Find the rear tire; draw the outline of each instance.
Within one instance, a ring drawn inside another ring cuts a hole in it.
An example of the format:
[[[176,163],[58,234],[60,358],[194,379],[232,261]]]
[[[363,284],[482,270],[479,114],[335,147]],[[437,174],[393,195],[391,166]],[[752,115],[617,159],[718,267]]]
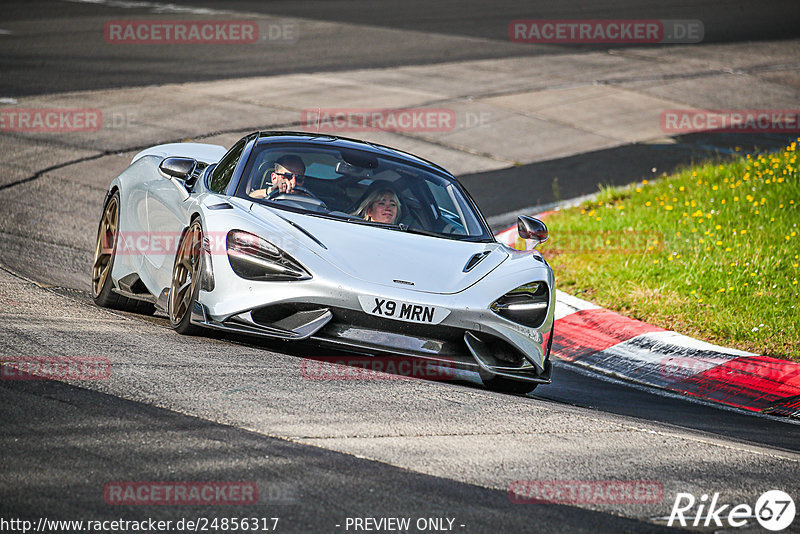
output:
[[[498,376],[495,376],[491,378],[482,378],[482,382],[487,389],[498,392],[505,393],[523,395],[530,393],[535,390],[538,384],[536,383],[510,379]]]
[[[98,229],[95,252],[92,267],[92,278],[91,283],[93,300],[98,306],[115,309],[151,315],[154,311],[154,305],[150,302],[134,299],[130,299],[113,291],[114,285],[111,276],[117,249],[117,236],[119,228],[120,195],[118,189],[106,201]]]
[[[192,310],[197,299],[202,271],[202,242],[203,234],[200,220],[196,219],[190,224],[189,228],[181,239],[175,259],[168,302],[168,311],[171,327],[181,335],[196,335],[201,332],[201,328],[191,323]]]

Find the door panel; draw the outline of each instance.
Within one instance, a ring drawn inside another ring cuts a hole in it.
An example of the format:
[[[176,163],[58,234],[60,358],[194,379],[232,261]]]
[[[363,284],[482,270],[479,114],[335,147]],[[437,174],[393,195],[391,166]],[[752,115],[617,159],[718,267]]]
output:
[[[148,249],[143,259],[142,270],[154,282],[157,287],[162,289],[170,285],[172,271],[174,260],[181,234],[188,225],[188,216],[187,209],[189,201],[185,199],[187,195],[181,183],[174,178],[154,180],[149,183],[146,193]]]

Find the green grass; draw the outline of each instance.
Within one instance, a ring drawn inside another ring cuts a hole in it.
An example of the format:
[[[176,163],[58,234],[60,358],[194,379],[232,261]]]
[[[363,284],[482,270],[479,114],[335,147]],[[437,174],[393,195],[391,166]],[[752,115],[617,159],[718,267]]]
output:
[[[645,181],[627,187],[601,190],[594,202],[555,213],[547,221],[552,239],[540,248],[555,270],[559,289],[644,321],[726,346],[800,362],[800,178],[797,142],[778,153],[698,165],[651,183]]]

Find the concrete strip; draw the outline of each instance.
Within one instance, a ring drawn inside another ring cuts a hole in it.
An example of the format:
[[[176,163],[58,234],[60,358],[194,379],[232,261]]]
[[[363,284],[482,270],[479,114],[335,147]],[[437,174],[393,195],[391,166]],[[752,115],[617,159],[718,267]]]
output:
[[[687,107],[675,101],[652,97],[632,91],[604,85],[585,87],[575,87],[531,92],[484,99],[483,102],[512,109],[549,122],[555,122],[568,125],[578,130],[586,130],[603,137],[629,143],[638,142],[665,137],[659,122],[660,113],[666,110]],[[573,139],[575,144],[582,145],[583,141],[580,135]],[[587,145],[586,150],[594,148]]]
[[[244,132],[256,129],[302,129],[303,110],[412,108],[445,109],[455,113],[456,122],[449,131],[407,131],[398,133],[344,130],[335,133],[382,142],[402,148],[409,148],[459,174],[500,168],[657,138],[660,134],[658,116],[664,109],[715,105],[719,107],[787,107],[797,102],[798,87],[781,85],[738,71],[742,68],[796,68],[785,64],[800,41],[760,44],[754,53],[741,58],[730,50],[743,51],[740,45],[713,45],[683,49],[684,55],[675,57],[674,52],[632,49],[613,54],[600,52],[459,62],[388,69],[363,69],[334,73],[296,74],[137,88],[79,92],[20,98],[11,109],[72,108],[101,110],[103,127],[93,132],[4,133],[0,136],[1,162],[20,164],[15,146],[29,141],[40,146],[61,146],[101,152],[128,150],[168,141],[199,138],[210,132]],[[721,53],[723,61],[708,61],[706,47]],[[46,158],[67,162],[54,151]]]
[[[683,79],[661,82],[655,85],[649,82],[633,82],[620,84],[624,88],[654,97],[683,103],[678,109],[689,109],[693,108],[710,109],[797,109],[800,89],[761,81],[759,78],[745,75],[725,79],[724,85],[716,78]],[[759,88],[756,94],[750,92],[754,85]]]
[[[516,112],[510,115],[500,110],[486,112],[498,118],[483,126],[457,130],[440,134],[432,133],[428,135],[450,146],[457,147],[467,147],[506,161],[512,164],[522,164],[559,157],[563,157],[594,150],[613,147],[620,144],[618,140],[601,135],[589,129],[580,129],[555,120],[542,119]]]

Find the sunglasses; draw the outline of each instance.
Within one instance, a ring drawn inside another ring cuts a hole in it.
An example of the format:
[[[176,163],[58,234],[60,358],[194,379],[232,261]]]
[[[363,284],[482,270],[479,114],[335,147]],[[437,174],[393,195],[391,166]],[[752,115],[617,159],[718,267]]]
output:
[[[275,174],[276,174],[288,180],[289,180],[293,179],[302,181],[304,179],[304,175],[287,172],[283,173],[275,172]]]

